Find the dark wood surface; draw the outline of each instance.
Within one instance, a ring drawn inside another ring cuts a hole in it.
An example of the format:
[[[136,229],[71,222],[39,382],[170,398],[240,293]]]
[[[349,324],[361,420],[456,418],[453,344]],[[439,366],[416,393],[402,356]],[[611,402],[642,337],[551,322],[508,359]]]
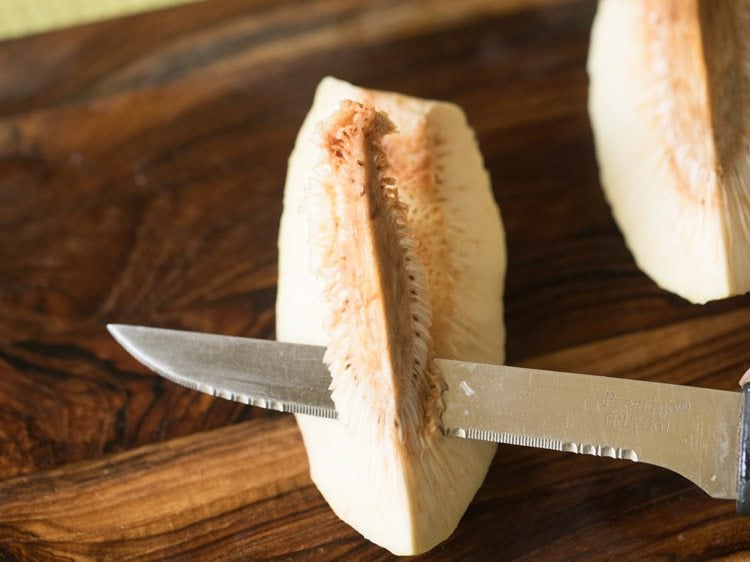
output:
[[[0,44],[0,560],[125,559],[389,558],[388,553],[364,540],[334,516],[309,480],[304,450],[292,418],[205,396],[166,382],[137,364],[106,334],[105,323],[113,321],[273,338],[278,224],[287,156],[318,81],[327,73],[366,86],[455,101],[463,106],[477,132],[505,219],[509,260],[506,301],[508,363],[732,390],[750,362],[750,296],[695,307],[657,288],[634,264],[599,188],[586,104],[586,53],[595,2],[452,2],[214,1]],[[648,465],[501,446],[484,484],[453,537],[424,557],[428,559],[629,559],[688,560],[750,555],[750,520],[735,515],[733,502],[712,500],[681,477]]]

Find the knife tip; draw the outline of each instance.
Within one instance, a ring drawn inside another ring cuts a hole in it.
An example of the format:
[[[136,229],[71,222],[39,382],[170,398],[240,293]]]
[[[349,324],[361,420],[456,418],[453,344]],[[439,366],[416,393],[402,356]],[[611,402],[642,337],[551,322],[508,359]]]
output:
[[[127,338],[128,329],[133,327],[126,324],[108,323],[106,327],[111,336],[120,343],[122,344],[123,340]]]

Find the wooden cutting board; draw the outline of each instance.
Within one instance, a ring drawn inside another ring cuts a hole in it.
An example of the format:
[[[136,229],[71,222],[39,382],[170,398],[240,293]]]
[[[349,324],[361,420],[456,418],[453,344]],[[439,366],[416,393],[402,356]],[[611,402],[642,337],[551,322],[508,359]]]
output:
[[[595,2],[448,0],[384,2],[217,0],[0,44],[0,561],[70,559],[385,559],[391,557],[336,518],[309,480],[304,449],[292,418],[205,396],[157,378],[135,362],[105,333],[106,322],[125,322],[273,339],[278,225],[287,156],[318,81],[327,73],[366,86],[458,102],[476,129],[506,225],[509,262],[506,299],[507,355],[510,364],[732,389],[750,361],[750,296],[696,307],[657,288],[634,264],[599,188],[586,104],[586,53]],[[453,537],[423,558],[440,560],[493,559],[563,560],[640,559],[689,560],[750,555],[750,520],[735,515],[733,503],[712,500],[681,477],[658,468],[621,461],[501,446],[486,480]]]

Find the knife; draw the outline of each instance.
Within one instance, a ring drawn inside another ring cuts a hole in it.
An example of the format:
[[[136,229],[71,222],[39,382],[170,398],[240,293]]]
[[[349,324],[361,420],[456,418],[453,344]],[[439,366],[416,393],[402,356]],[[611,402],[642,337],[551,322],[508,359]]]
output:
[[[657,465],[683,475],[714,498],[737,499],[737,512],[750,515],[750,384],[743,386],[742,393],[661,383],[440,359],[436,359],[447,386],[444,396],[443,430],[449,436],[624,459]],[[169,380],[201,392],[255,406],[300,414],[336,418],[335,406],[329,394],[330,374],[323,360],[325,348],[291,343],[110,323],[109,332],[138,361]]]

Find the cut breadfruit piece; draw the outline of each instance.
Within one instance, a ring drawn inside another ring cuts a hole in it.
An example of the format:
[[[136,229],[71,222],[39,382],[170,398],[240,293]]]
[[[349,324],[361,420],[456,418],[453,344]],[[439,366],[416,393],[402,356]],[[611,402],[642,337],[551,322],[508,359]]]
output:
[[[339,417],[336,421],[297,415],[306,448],[313,481],[336,514],[370,540],[397,554],[416,554],[428,550],[451,535],[484,478],[496,448],[495,444],[443,436],[440,425],[442,378],[432,359],[438,357],[497,363],[503,362],[504,334],[502,302],[506,252],[502,225],[474,134],[460,108],[452,104],[363,89],[329,77],[319,85],[313,105],[300,131],[289,164],[279,242],[279,281],[277,303],[277,334],[278,340],[327,346],[326,361],[332,376],[332,395]]]

